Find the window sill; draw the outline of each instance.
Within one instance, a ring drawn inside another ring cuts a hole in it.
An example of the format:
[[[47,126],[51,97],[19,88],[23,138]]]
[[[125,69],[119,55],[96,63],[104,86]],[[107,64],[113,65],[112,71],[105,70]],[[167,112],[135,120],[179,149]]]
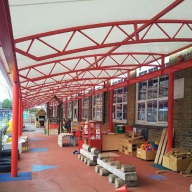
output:
[[[82,120],[87,121],[88,121],[88,118],[83,118],[82,116]]]
[[[127,120],[117,120],[113,119],[113,123],[121,123],[126,124],[127,122]]]
[[[97,119],[93,118],[93,121],[102,121],[102,119]]]
[[[156,128],[161,129],[169,127],[168,126],[168,124],[164,123],[155,123],[151,124],[153,123],[140,122],[136,122],[133,126],[133,127],[144,128]]]

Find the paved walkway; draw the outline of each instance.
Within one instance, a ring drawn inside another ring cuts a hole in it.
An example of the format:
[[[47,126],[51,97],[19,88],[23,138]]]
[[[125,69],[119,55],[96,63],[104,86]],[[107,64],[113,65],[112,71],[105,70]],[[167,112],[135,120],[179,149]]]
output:
[[[60,147],[57,143],[57,136],[45,136],[43,129],[36,129],[32,132],[24,132],[23,135],[27,135],[29,138],[29,147],[30,151],[22,153],[18,168],[20,173],[23,172],[30,172],[32,175],[32,180],[5,182],[0,182],[0,192],[114,192],[115,190],[114,185],[108,183],[108,178],[99,176],[94,170],[94,167],[88,167],[82,162],[78,160],[77,155],[71,154],[77,147]],[[123,163],[132,163],[136,165],[139,181],[139,187],[135,188],[131,188],[127,191],[132,192],[185,192],[189,191],[189,187],[192,182],[192,178],[185,178],[180,174],[169,171],[159,176],[155,173],[158,169],[150,166],[151,162],[146,162],[136,158],[137,157],[129,157],[117,152],[115,153],[121,156],[115,157]],[[27,126],[27,130],[34,130],[34,126]]]

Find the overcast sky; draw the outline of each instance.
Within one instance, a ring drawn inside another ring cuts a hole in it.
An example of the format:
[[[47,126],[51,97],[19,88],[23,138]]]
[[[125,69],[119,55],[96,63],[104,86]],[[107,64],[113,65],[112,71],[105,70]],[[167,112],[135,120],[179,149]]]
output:
[[[8,93],[7,95],[7,90],[9,89],[5,79],[4,76],[3,77],[1,70],[0,72],[0,102],[4,100],[5,99],[11,99],[9,95]]]

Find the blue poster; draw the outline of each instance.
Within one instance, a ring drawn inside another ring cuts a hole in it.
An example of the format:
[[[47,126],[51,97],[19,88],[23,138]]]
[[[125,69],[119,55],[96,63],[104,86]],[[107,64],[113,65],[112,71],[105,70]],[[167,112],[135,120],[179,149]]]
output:
[[[23,116],[24,119],[28,119],[28,115],[27,111],[24,111]]]

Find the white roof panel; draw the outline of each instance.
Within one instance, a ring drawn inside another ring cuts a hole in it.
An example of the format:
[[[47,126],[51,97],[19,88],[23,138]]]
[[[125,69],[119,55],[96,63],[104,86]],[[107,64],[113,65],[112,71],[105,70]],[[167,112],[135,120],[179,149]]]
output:
[[[39,0],[34,1],[32,0],[25,1],[15,0],[9,0],[10,7],[14,32],[14,37],[17,38],[35,34],[60,29],[85,25],[100,23],[119,21],[131,20],[135,20],[150,19],[165,8],[174,1],[172,0],[163,0],[154,2],[154,0],[93,0],[81,1],[67,0],[61,1]]]
[[[9,0],[14,39],[15,37],[17,62],[19,71],[22,89],[22,93],[25,93],[24,98],[31,93],[35,93],[39,90],[44,90],[40,99],[43,102],[55,95],[58,87],[62,87],[67,91],[65,95],[71,97],[69,88],[75,91],[71,94],[77,94],[90,86],[85,87],[85,83],[91,85],[91,83],[103,83],[106,79],[115,78],[125,73],[129,70],[133,70],[141,64],[150,65],[150,62],[157,63],[155,60],[159,59],[175,51],[191,45],[192,39],[192,14],[191,10],[192,4],[192,0],[185,0],[177,4],[177,0],[162,0],[160,1],[148,0],[46,0]],[[30,105],[41,102],[30,96],[26,101]],[[157,17],[161,12],[170,9],[170,10],[161,17]],[[25,87],[30,88],[30,91],[26,91]]]

